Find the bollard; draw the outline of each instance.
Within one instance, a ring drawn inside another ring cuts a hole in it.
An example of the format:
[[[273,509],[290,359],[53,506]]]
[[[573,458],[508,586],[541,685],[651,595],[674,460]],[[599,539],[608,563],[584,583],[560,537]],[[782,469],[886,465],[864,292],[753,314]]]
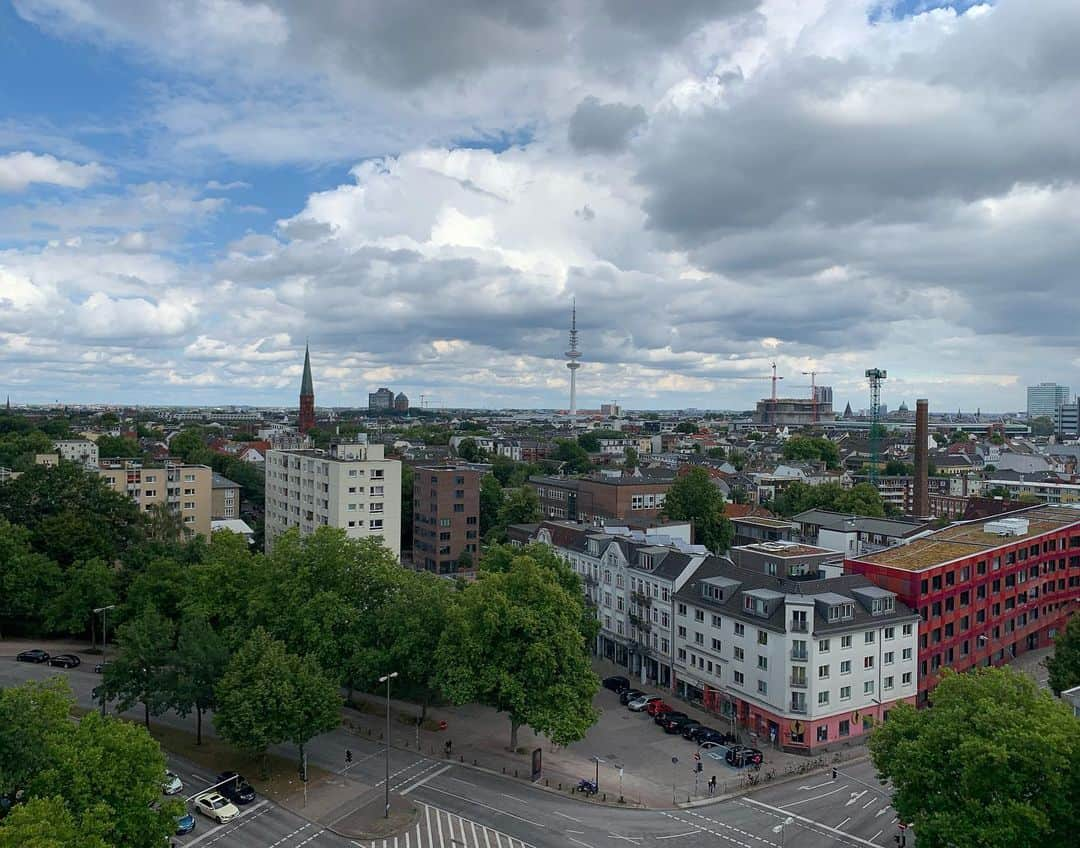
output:
[[[602,797],[602,801],[605,802],[606,802],[606,793],[603,793]]]
[[[478,763],[476,759],[473,760],[473,765],[476,766],[478,765]]]
[[[621,794],[618,801],[618,803],[623,804],[625,804],[625,801],[623,796]]]
[[[549,782],[548,779],[545,778],[545,786],[547,787],[549,786]]]
[[[462,764],[464,760],[463,755],[459,755],[459,762],[462,762]]]
[[[558,785],[558,790],[561,791],[562,789],[562,784],[560,781]]]
[[[517,778],[518,776],[518,771],[516,768],[514,771],[514,777]]]
[[[506,768],[504,765],[502,768],[502,774],[505,774],[506,772]]]

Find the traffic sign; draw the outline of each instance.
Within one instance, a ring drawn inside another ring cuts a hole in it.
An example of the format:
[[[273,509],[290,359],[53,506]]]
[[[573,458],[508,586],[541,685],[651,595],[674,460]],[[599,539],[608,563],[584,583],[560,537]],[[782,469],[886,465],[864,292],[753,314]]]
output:
[[[696,762],[700,762],[701,760],[701,756],[699,752],[695,752],[694,754],[694,758]]]

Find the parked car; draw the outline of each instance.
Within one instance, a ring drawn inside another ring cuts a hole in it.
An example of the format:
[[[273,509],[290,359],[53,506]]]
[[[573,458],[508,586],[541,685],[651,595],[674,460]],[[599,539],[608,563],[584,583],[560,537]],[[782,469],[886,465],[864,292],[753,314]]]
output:
[[[230,821],[239,815],[239,810],[221,794],[215,791],[211,791],[198,796],[194,802],[195,810],[220,824]]]
[[[180,793],[183,789],[183,784],[178,775],[171,771],[166,770],[162,784],[162,792],[166,795],[174,795]]]
[[[195,829],[196,823],[195,817],[190,813],[186,812],[177,818],[177,823],[175,833],[177,835],[185,835],[190,833]]]
[[[669,713],[665,720],[661,725],[665,732],[671,734],[680,733],[683,726],[688,723],[698,723],[693,719],[684,715],[672,718]]]
[[[647,693],[634,689],[627,689],[620,693],[619,697],[621,705],[627,705],[632,700],[645,695]]]
[[[96,663],[94,667],[94,672],[100,674],[104,673],[107,667],[111,666],[111,661],[106,660],[101,662]]]
[[[647,710],[649,704],[663,700],[658,696],[649,696],[642,696],[628,703],[628,708],[632,711],[639,712]]]
[[[725,759],[728,764],[737,767],[741,767],[749,765],[760,765],[763,760],[763,753],[759,750],[751,747],[739,745],[734,745],[728,749]]]
[[[671,706],[661,699],[658,699],[647,706],[646,710],[650,716],[654,717],[660,714],[673,711]]]
[[[718,745],[724,743],[726,735],[714,729],[700,725],[692,730],[690,738],[699,745],[710,744]]]
[[[684,739],[693,739],[692,735],[694,731],[702,725],[694,719],[690,721],[682,724],[680,728],[680,732]]]
[[[49,665],[57,667],[70,668],[74,668],[80,665],[81,661],[79,657],[73,654],[61,654],[51,656],[49,660]]]
[[[255,798],[255,792],[253,788],[242,776],[233,771],[229,771],[218,774],[217,781],[229,781],[218,786],[216,790],[234,803],[242,805],[252,802]]]
[[[663,725],[668,719],[679,717],[687,717],[685,713],[672,710],[670,710],[654,716],[654,722],[658,725]]]
[[[51,657],[46,651],[39,649],[30,649],[17,654],[16,660],[20,662],[28,662],[38,664],[43,663],[47,663]]]
[[[622,676],[610,676],[603,680],[603,687],[618,694],[631,688],[629,678]]]

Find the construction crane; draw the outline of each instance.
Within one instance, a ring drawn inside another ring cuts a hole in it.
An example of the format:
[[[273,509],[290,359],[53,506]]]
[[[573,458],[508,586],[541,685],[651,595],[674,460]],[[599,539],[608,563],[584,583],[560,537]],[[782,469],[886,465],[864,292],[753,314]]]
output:
[[[870,444],[871,455],[870,460],[869,479],[871,484],[875,484],[877,477],[877,468],[879,459],[881,435],[880,430],[880,390],[881,384],[887,377],[887,371],[877,368],[865,370],[865,377],[869,380],[871,405],[871,419]]]
[[[800,372],[804,375],[811,376],[811,383],[809,387],[811,388],[812,412],[812,422],[816,424],[819,420],[817,387],[816,382],[816,376],[823,374],[828,374],[833,372],[817,371],[812,370]]]
[[[777,393],[777,384],[779,380],[783,380],[784,376],[777,376],[777,366],[774,360],[771,364],[771,399],[768,407],[769,411],[765,418],[767,419],[762,423],[775,423],[778,394]]]

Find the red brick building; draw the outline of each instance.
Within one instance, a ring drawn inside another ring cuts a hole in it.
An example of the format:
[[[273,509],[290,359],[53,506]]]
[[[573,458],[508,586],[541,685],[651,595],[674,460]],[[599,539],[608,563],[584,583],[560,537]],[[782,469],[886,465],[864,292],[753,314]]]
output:
[[[1003,515],[957,524],[902,545],[844,561],[846,572],[862,574],[883,588],[896,592],[903,602],[920,613],[918,680],[919,703],[923,703],[946,666],[961,671],[980,665],[1001,665],[1023,652],[1048,645],[1080,605],[1080,510],[1065,507],[1039,506]]]
[[[413,481],[413,558],[416,565],[440,574],[457,573],[463,554],[467,552],[474,568],[478,559],[479,543],[479,495],[481,472],[473,467],[450,465],[423,465],[415,467]]]

